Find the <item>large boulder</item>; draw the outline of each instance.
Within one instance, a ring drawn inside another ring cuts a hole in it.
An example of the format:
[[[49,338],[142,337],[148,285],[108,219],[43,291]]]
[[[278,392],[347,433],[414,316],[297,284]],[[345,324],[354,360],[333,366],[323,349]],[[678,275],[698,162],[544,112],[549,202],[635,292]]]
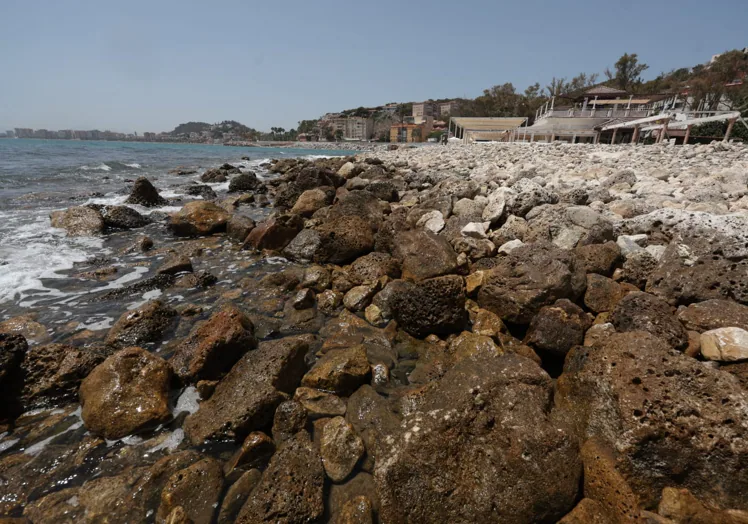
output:
[[[171,475],[161,493],[159,505],[156,516],[156,522],[174,522],[167,518],[177,508],[181,507],[190,523],[211,522],[217,507],[224,483],[222,463],[214,458],[205,458]]]
[[[681,308],[678,312],[678,318],[684,325],[687,329],[700,332],[727,327],[738,327],[748,331],[748,306],[743,305],[730,300],[717,299],[713,299],[702,302],[691,304],[687,307]]]
[[[405,417],[399,430],[377,458],[374,473],[381,502],[380,516],[383,522],[491,522],[502,523],[555,522],[572,509],[577,498],[581,473],[578,445],[573,435],[549,417],[553,388],[551,378],[531,360],[515,355],[487,356],[462,360],[441,379],[426,386],[419,394],[418,406]]]
[[[578,306],[566,299],[560,299],[551,306],[544,306],[532,320],[526,335],[524,342],[535,348],[563,356],[574,346],[583,344],[585,332],[592,324],[593,320],[592,316],[584,311]]]
[[[105,346],[100,347],[94,345],[83,347],[77,347],[61,344],[50,344],[41,346],[35,346],[27,351],[20,366],[23,377],[23,387],[21,391],[21,401],[24,409],[70,402],[77,400],[79,386],[85,377],[112,352]]]
[[[314,257],[314,261],[338,264],[342,264],[350,262],[374,249],[374,238],[370,223],[360,216],[352,215],[343,215],[331,219],[315,230],[319,233],[320,243]]]
[[[227,225],[227,235],[233,242],[242,243],[245,241],[249,234],[256,226],[255,222],[252,218],[237,213],[232,215]]]
[[[279,451],[274,454],[258,485],[254,490],[241,510],[236,521],[240,524],[250,524],[266,522],[287,524],[319,521],[324,511],[324,488],[325,474],[320,456],[307,433],[303,431],[293,436]]]
[[[257,342],[254,336],[254,326],[248,317],[232,304],[213,314],[207,321],[195,325],[185,340],[180,343],[169,361],[176,375],[186,382],[195,382],[199,380],[215,380],[221,378],[224,372],[231,368],[243,354],[256,347]]]
[[[596,244],[613,240],[613,227],[610,221],[605,218],[598,212],[586,206],[568,206],[560,204],[558,205],[544,205],[535,208],[528,212],[525,217],[528,229],[523,239],[524,242],[544,241],[551,242],[562,249],[572,249],[579,245]]]
[[[552,304],[563,297],[575,302],[583,293],[587,284],[583,265],[571,251],[564,250],[545,242],[522,245],[505,256],[498,259],[495,266],[488,273],[478,293],[478,302],[481,307],[497,314],[505,321],[518,324],[527,324],[543,306]]]
[[[383,206],[381,201],[370,192],[363,190],[361,191],[352,191],[339,198],[337,202],[330,208],[328,218],[332,219],[345,216],[355,216],[360,218],[369,225],[372,231],[376,231],[380,226],[384,219],[383,209],[389,209],[388,205]]]
[[[672,309],[667,303],[655,296],[644,292],[634,292],[628,294],[620,300],[610,316],[610,321],[615,327],[618,332],[644,331],[660,338],[676,349],[684,349],[688,344],[688,335],[686,329],[674,315]]]
[[[23,335],[0,332],[0,388],[8,378],[13,378],[18,372],[21,364],[28,349],[28,344]]]
[[[137,211],[127,206],[105,206],[101,212],[104,222],[106,228],[113,229],[132,229],[144,227],[150,223],[149,219],[141,214]]]
[[[558,197],[530,179],[522,178],[512,186],[513,194],[507,203],[507,213],[519,217],[523,217],[535,207],[544,204],[552,204],[557,202]]]
[[[410,282],[403,280],[392,281],[384,290],[389,290],[386,307],[392,312],[400,327],[415,337],[423,337],[429,334],[445,334],[462,331],[467,319],[465,287],[462,277],[454,275],[448,275],[415,282]]]
[[[334,196],[334,191],[330,187],[326,192],[325,188],[315,188],[304,191],[299,197],[290,212],[309,218],[317,211],[322,208],[332,204]]]
[[[106,343],[118,347],[136,346],[159,341],[172,325],[177,315],[175,310],[160,300],[152,300],[137,308],[123,313],[107,334]]]
[[[744,408],[748,400],[748,392],[742,389],[734,376],[710,367],[673,349],[661,339],[645,332],[612,334],[601,347],[575,347],[567,357],[563,374],[558,378],[555,399],[557,417],[574,424],[579,438],[598,437],[618,452],[617,469],[638,496],[644,508],[655,508],[664,487],[687,488],[703,501],[717,507],[748,509],[745,493],[748,488],[748,439],[743,428],[748,424],[748,413]]]
[[[220,382],[212,396],[202,403],[198,411],[187,417],[184,426],[185,433],[194,444],[199,444],[207,440],[224,439],[242,440],[252,431],[266,427],[272,420],[276,407],[290,396],[298,385],[307,368],[304,358],[309,348],[309,337],[299,336],[261,343],[257,350],[247,352]]]
[[[230,193],[244,191],[256,191],[261,188],[265,188],[262,183],[253,172],[244,172],[233,177],[230,181],[228,191]]]
[[[166,205],[168,201],[159,195],[158,191],[148,179],[144,177],[139,177],[134,184],[130,194],[125,203],[139,205],[146,207],[153,207]]]
[[[367,353],[364,345],[359,344],[349,348],[330,350],[316,363],[302,379],[302,385],[309,388],[313,388],[341,395],[350,395],[362,385],[368,382],[371,376],[371,367],[367,358]]]
[[[309,166],[302,168],[299,172],[291,176],[291,180],[276,195],[274,203],[276,207],[284,207],[289,209],[293,208],[297,200],[306,190],[313,189],[325,186],[339,187],[345,183],[345,179],[341,176],[334,172]]]
[[[419,229],[399,232],[394,238],[392,253],[395,258],[401,261],[403,278],[415,280],[420,280],[444,275],[455,272],[457,268],[457,255],[447,239],[426,230]]]
[[[99,211],[86,206],[76,206],[63,211],[54,211],[50,214],[51,226],[55,228],[65,229],[68,236],[92,236],[101,234],[104,230],[105,226],[104,219]]]
[[[283,214],[268,219],[258,224],[246,237],[245,246],[250,246],[255,249],[261,250],[265,249],[274,250],[280,250],[287,246],[299,232],[303,227],[303,219],[297,215],[291,214]]]
[[[673,240],[660,259],[657,268],[649,275],[646,286],[646,291],[661,297],[675,305],[686,304],[714,299],[729,299],[748,305],[748,284],[744,276],[748,273],[748,251],[745,247],[746,241],[739,242],[738,238],[725,238],[715,234],[700,236],[696,233]]]
[[[141,348],[131,347],[116,352],[95,368],[82,382],[79,393],[83,420],[87,429],[108,439],[117,439],[169,420],[171,416],[169,405],[169,394],[171,375],[170,366],[162,359]]]
[[[176,236],[189,237],[206,236],[216,233],[225,231],[230,217],[229,213],[224,209],[213,202],[201,201],[188,202],[180,211],[170,216],[169,227]]]
[[[347,272],[349,280],[356,285],[368,284],[376,282],[379,278],[386,276],[393,278],[399,278],[401,273],[399,262],[391,256],[385,253],[377,252],[373,252],[359,258],[352,263]]]

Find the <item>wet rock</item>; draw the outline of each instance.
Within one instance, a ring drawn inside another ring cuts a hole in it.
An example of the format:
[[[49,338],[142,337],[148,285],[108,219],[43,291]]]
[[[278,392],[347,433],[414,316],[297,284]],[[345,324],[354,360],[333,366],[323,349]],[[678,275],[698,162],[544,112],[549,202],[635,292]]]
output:
[[[202,184],[194,184],[186,187],[185,191],[187,195],[201,197],[205,200],[212,200],[217,198],[217,194],[210,186]]]
[[[313,307],[315,303],[315,296],[314,292],[310,289],[301,289],[290,299],[289,299],[291,307],[297,310],[301,310],[308,309]]]
[[[44,405],[56,405],[77,400],[79,386],[85,377],[112,353],[107,346],[88,346],[79,348],[62,344],[50,344],[42,346],[36,346],[27,351],[20,366],[23,376],[23,387],[21,391],[22,404],[26,410]]]
[[[557,381],[556,416],[573,424],[580,438],[597,437],[619,452],[616,469],[638,497],[643,508],[655,507],[663,487],[681,487],[689,489],[702,500],[718,507],[746,508],[745,490],[748,485],[748,472],[743,465],[748,458],[748,442],[741,427],[748,422],[748,417],[742,407],[748,400],[748,393],[740,388],[735,377],[707,366],[674,350],[660,338],[641,332],[613,334],[602,347],[593,348],[575,347],[567,356],[564,372]]]
[[[294,395],[294,400],[300,403],[306,410],[310,419],[329,417],[341,416],[345,415],[346,409],[346,404],[340,397],[315,389],[304,387],[298,387]]]
[[[193,268],[192,263],[189,257],[182,255],[173,255],[165,260],[159,268],[158,267],[157,273],[162,274],[174,275],[185,272],[193,273]]]
[[[346,349],[333,350],[326,353],[302,379],[302,386],[344,395],[348,395],[356,390],[360,386],[368,382],[371,375],[371,370],[364,345],[359,345]]]
[[[276,448],[272,438],[260,431],[254,431],[248,435],[241,446],[227,463],[225,469],[227,475],[237,469],[265,468],[270,459],[275,452]]]
[[[237,481],[233,483],[227,491],[222,503],[217,520],[217,524],[229,524],[233,523],[242,507],[253,490],[260,482],[262,474],[258,469],[252,469],[243,474]]]
[[[331,220],[345,216],[352,217],[358,217],[374,231],[378,230],[384,219],[383,209],[389,209],[388,205],[382,206],[381,201],[371,193],[365,190],[360,191],[352,191],[343,196],[338,198],[336,204],[331,207],[328,217]]]
[[[0,387],[10,377],[15,376],[18,371],[28,349],[28,345],[25,338],[19,334],[15,334],[0,332]]]
[[[119,347],[136,346],[159,341],[170,328],[175,320],[177,315],[176,311],[160,300],[152,300],[140,307],[123,313],[107,334],[106,343]]]
[[[227,225],[227,236],[233,241],[239,243],[243,243],[249,234],[256,226],[255,222],[252,218],[238,214],[233,214]]]
[[[384,447],[384,456],[376,458],[375,477],[381,502],[380,518],[386,522],[418,521],[423,522],[531,522],[556,521],[571,510],[576,500],[581,469],[576,441],[564,428],[551,421],[549,414],[552,392],[551,380],[542,369],[528,359],[513,355],[462,360],[439,381],[426,386],[416,410],[406,415],[392,445]]]
[[[205,171],[200,177],[201,181],[205,182],[214,183],[222,183],[227,181],[228,179],[227,173],[219,168],[213,168]]]
[[[176,507],[181,506],[184,510],[186,518],[195,523],[211,522],[223,488],[223,473],[220,461],[210,458],[206,458],[175,473],[170,477],[161,493],[161,500],[156,517],[157,521],[165,521]]]
[[[357,286],[350,289],[344,296],[343,303],[348,310],[355,312],[363,311],[370,303],[375,294],[379,291],[380,287],[378,281],[372,284]]]
[[[286,524],[317,521],[324,513],[324,500],[323,491],[325,474],[319,455],[314,448],[306,432],[301,432],[288,441],[272,458],[259,483],[241,510],[236,523],[277,522]]]
[[[140,236],[130,247],[126,249],[126,252],[139,253],[144,253],[150,251],[154,245],[153,241],[150,237],[146,236]]]
[[[606,513],[603,505],[596,501],[588,498],[584,498],[575,506],[574,510],[561,519],[558,524],[610,524],[611,520]]]
[[[254,335],[254,325],[244,313],[233,305],[228,305],[212,315],[207,321],[197,324],[186,338],[177,347],[169,362],[177,376],[185,382],[195,382],[199,380],[211,380],[218,379],[229,369],[248,351],[253,349],[258,345]]]
[[[452,247],[445,238],[424,230],[402,231],[395,236],[393,249],[392,253],[394,257],[402,262],[402,275],[403,279],[421,280],[444,275],[455,272],[457,268],[457,255]]]
[[[478,294],[478,304],[483,308],[495,313],[505,321],[521,324],[528,324],[533,317],[543,306],[552,304],[558,299],[567,298],[573,301],[579,298],[585,289],[586,281],[583,266],[572,252],[560,249],[548,243],[533,243],[518,248],[506,256],[498,259],[494,268],[490,270]]]
[[[714,299],[692,304],[687,307],[681,308],[678,312],[678,318],[687,329],[701,332],[726,327],[738,327],[742,329],[748,330],[748,306],[743,305],[730,300]]]
[[[328,511],[331,518],[331,522],[341,523],[358,522],[357,520],[349,521],[344,519],[344,515],[349,514],[352,505],[357,505],[363,499],[368,502],[363,504],[370,506],[371,512],[375,515],[379,514],[380,503],[373,477],[369,474],[364,472],[360,472],[345,482],[340,484],[332,484],[329,489],[328,506]]]
[[[317,211],[332,204],[334,195],[334,191],[326,191],[320,188],[305,190],[299,197],[290,212],[309,218]]]
[[[303,278],[299,285],[303,288],[308,288],[318,293],[321,293],[331,287],[332,279],[330,271],[322,266],[314,265],[305,269]]]
[[[50,214],[51,226],[54,228],[66,229],[68,236],[94,236],[103,233],[105,225],[104,220],[100,212],[85,206],[76,206],[63,211],[54,211]]]
[[[134,347],[121,350],[107,358],[104,362],[96,367],[82,382],[79,393],[84,423],[89,430],[108,439],[117,439],[166,421],[172,416],[169,407],[169,394],[171,374],[168,364],[162,359],[140,348]]]
[[[228,191],[230,193],[246,191],[256,191],[264,187],[262,183],[253,172],[243,172],[230,179]]]
[[[214,285],[217,281],[217,277],[214,275],[206,271],[199,271],[195,273],[189,273],[181,275],[173,282],[173,287],[185,289],[204,289]]]
[[[495,342],[490,337],[465,331],[452,340],[448,349],[448,354],[455,363],[466,358],[475,358],[481,356],[490,356],[497,357],[503,354],[503,350],[497,346]]]
[[[731,362],[748,359],[748,331],[735,327],[726,327],[707,331],[701,334],[700,339],[700,345],[701,353],[707,360]]]
[[[307,424],[307,414],[306,410],[302,404],[293,400],[289,400],[281,403],[277,408],[274,415],[272,430],[273,439],[279,444],[284,442],[300,431],[304,430]]]
[[[390,294],[387,305],[397,321],[399,326],[413,336],[424,337],[429,334],[445,334],[462,331],[467,319],[467,313],[465,309],[465,290],[463,278],[455,275],[449,275],[424,280],[413,283],[402,280],[394,281],[388,285]]]
[[[608,311],[612,311],[625,294],[623,287],[618,283],[613,280],[601,275],[594,273],[587,273],[587,285],[584,297],[584,303],[589,309],[595,313],[599,313]]]
[[[166,205],[168,201],[159,195],[158,191],[148,179],[144,177],[139,177],[134,184],[130,194],[125,203],[139,205],[146,207],[153,207]]]
[[[320,239],[320,245],[314,256],[314,261],[338,264],[342,264],[350,262],[374,249],[374,238],[370,224],[365,219],[358,216],[342,216],[332,219],[316,229]]]
[[[320,234],[316,230],[310,229],[302,229],[288,244],[283,250],[283,254],[290,259],[301,262],[308,262],[313,260],[320,249],[321,241]]]
[[[347,423],[343,417],[336,417],[327,422],[322,431],[320,450],[323,466],[328,477],[334,482],[341,482],[349,476],[355,466],[363,455],[365,450],[363,442],[351,425]]]
[[[255,249],[260,250],[266,249],[273,250],[281,250],[290,243],[303,227],[303,221],[298,215],[286,214],[270,218],[260,223],[250,232],[245,241],[245,245],[250,246]]]
[[[372,252],[355,260],[351,265],[347,272],[350,280],[354,285],[370,284],[377,281],[380,277],[387,276],[391,278],[400,278],[400,266],[397,260],[388,254],[379,252]]]
[[[122,229],[126,230],[144,227],[150,223],[149,219],[130,207],[124,206],[105,206],[101,212],[104,222],[105,227],[109,229]]]
[[[672,310],[668,304],[654,295],[641,292],[632,292],[621,299],[611,314],[610,320],[618,332],[645,331],[660,338],[676,349],[684,349],[688,343],[688,336],[686,330],[674,315]]]
[[[335,519],[335,524],[370,524],[374,523],[373,516],[372,502],[365,496],[358,496],[345,503]]]
[[[602,244],[592,244],[577,246],[574,252],[583,264],[586,273],[596,273],[608,277],[612,276],[614,271],[622,259],[619,246],[614,242],[610,241]]]
[[[333,290],[327,290],[317,296],[317,303],[318,309],[326,314],[331,314],[342,304],[343,296],[341,292]]]
[[[171,216],[169,220],[169,227],[176,236],[185,237],[191,237],[206,236],[225,231],[230,215],[223,208],[212,202],[202,201],[189,202],[179,211]]]
[[[592,325],[593,317],[567,299],[560,299],[551,306],[544,306],[532,320],[525,338],[524,342],[532,347],[559,355],[565,355],[572,347],[583,343],[586,330]]]
[[[309,348],[309,336],[298,336],[260,343],[258,350],[247,352],[218,385],[213,395],[201,405],[200,410],[187,417],[184,426],[185,432],[193,443],[198,444],[210,439],[228,439],[241,440],[252,431],[268,426],[272,420],[275,409],[298,385],[306,370],[304,357]]]

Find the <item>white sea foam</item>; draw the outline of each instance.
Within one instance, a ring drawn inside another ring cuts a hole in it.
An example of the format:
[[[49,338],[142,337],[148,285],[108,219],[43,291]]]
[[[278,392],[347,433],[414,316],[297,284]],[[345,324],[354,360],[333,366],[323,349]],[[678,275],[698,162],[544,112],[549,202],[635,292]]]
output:
[[[96,171],[94,170],[103,171],[111,171],[111,167],[104,163],[103,163],[96,166],[89,166],[85,165],[80,168],[81,170],[88,171]]]
[[[174,411],[174,415],[177,415],[182,412],[186,412],[192,414],[198,411],[199,407],[199,394],[195,387],[189,386],[182,392],[177,401]]]
[[[137,169],[142,167],[140,164],[136,163],[125,163],[124,165],[128,167],[135,168]]]
[[[149,454],[150,453],[156,452],[162,450],[174,451],[184,439],[185,435],[183,429],[179,428],[174,431],[160,443],[153,447],[148,450]]]

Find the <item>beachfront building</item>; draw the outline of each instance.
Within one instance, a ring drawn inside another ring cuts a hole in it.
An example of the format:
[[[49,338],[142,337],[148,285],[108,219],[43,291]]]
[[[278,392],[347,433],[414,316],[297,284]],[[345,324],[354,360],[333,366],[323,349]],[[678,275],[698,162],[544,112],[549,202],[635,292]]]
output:
[[[412,123],[419,124],[425,122],[428,117],[438,117],[442,115],[450,115],[455,113],[457,108],[457,101],[452,101],[442,102],[424,101],[426,102],[414,103],[412,107]]]
[[[430,116],[423,122],[418,124],[410,123],[403,123],[395,124],[390,127],[390,142],[397,143],[402,143],[425,142],[430,134],[434,131],[434,118]]]
[[[369,118],[351,116],[351,117],[336,116],[320,122],[321,126],[326,127],[330,130],[333,136],[341,136],[344,140],[355,141],[362,141],[371,139],[373,131],[373,120]]]
[[[450,119],[448,126],[449,136],[454,137],[450,140],[460,140],[464,143],[485,142],[515,142],[521,131],[527,123],[527,117],[455,117]]]

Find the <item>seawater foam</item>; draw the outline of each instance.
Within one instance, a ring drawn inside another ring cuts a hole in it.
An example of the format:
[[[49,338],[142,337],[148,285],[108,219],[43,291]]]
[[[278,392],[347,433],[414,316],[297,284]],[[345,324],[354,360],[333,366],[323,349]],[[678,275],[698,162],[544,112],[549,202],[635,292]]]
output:
[[[111,171],[111,167],[104,163],[101,164],[96,166],[89,166],[85,165],[80,167],[81,170],[88,171],[96,170],[105,171]]]
[[[41,278],[60,278],[58,272],[71,269],[75,263],[85,261],[91,253],[102,252],[103,240],[99,238],[87,237],[67,237],[63,231],[51,228],[47,215],[50,210],[40,211],[36,217],[23,217],[18,213],[0,213],[0,302],[28,297],[31,291],[35,291],[34,295],[51,296],[65,296],[60,291],[44,287]],[[24,222],[23,218],[32,221]]]

